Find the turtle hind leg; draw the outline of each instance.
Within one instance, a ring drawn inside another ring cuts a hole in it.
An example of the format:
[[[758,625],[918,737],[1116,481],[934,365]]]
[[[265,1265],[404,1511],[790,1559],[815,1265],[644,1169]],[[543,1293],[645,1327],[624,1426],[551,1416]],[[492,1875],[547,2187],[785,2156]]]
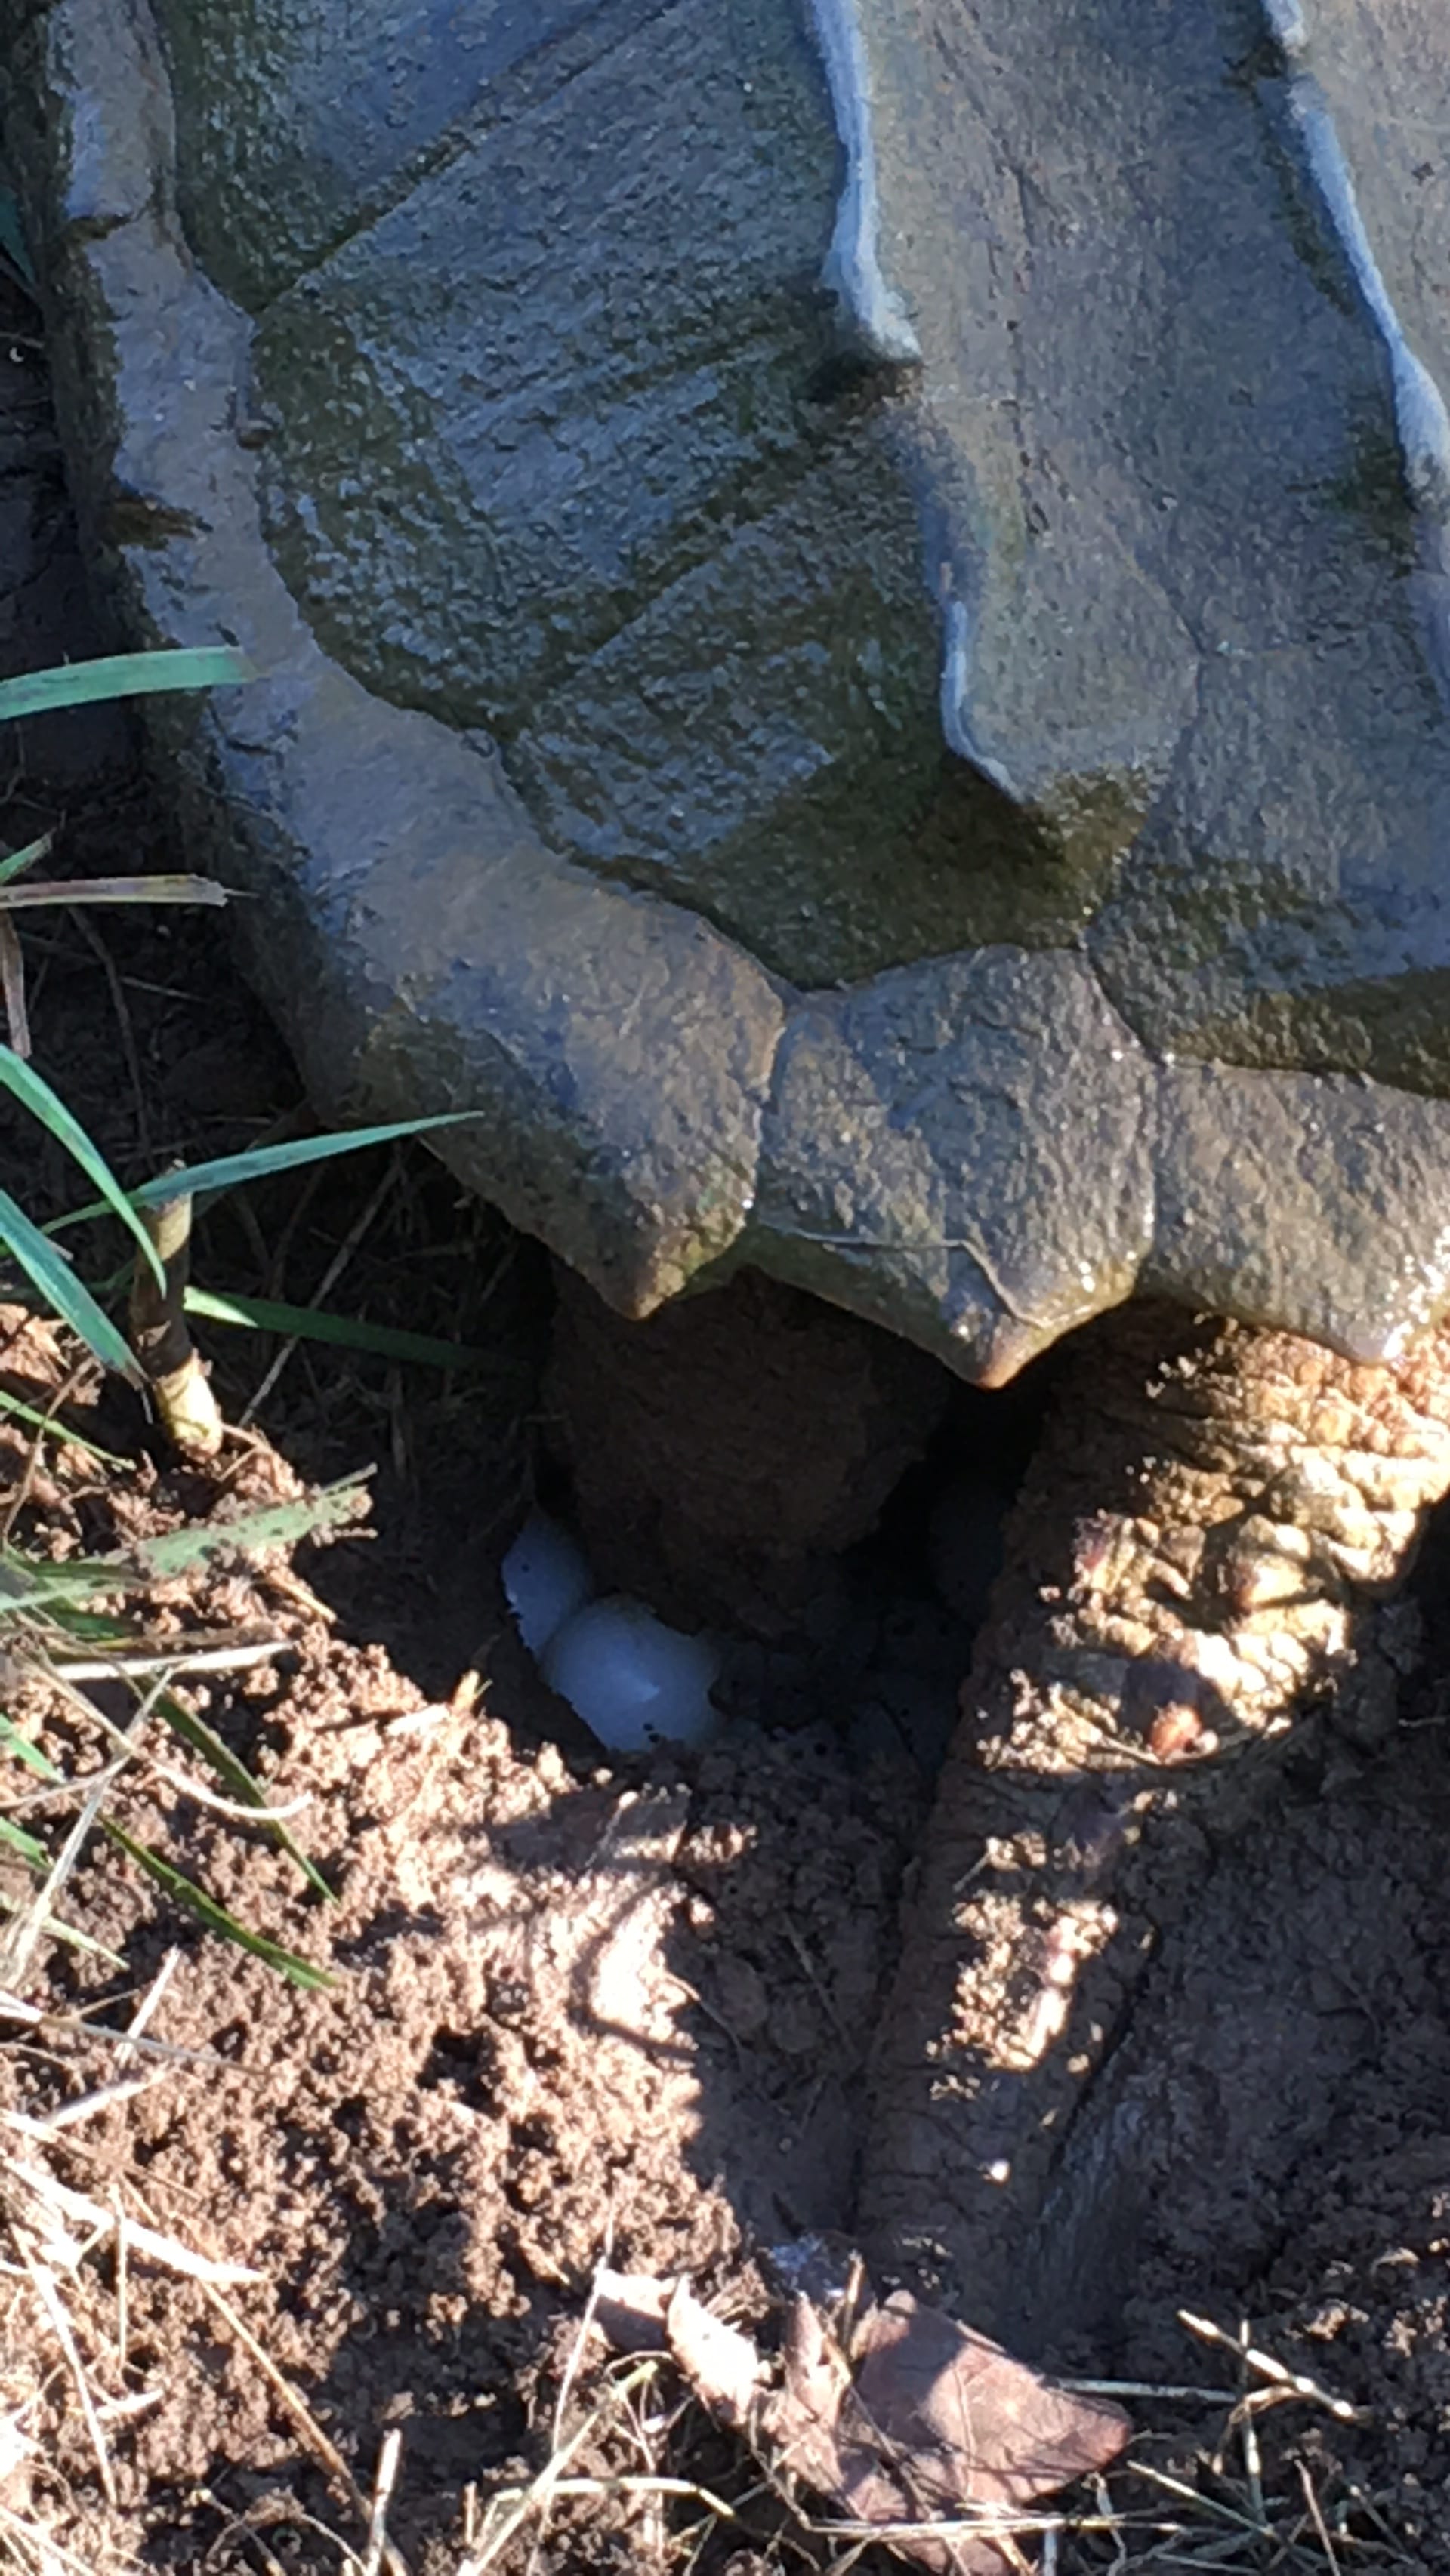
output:
[[[1068,1354],[1042,1443],[1009,1525],[1006,1566],[963,1693],[961,1724],[941,1783],[877,2052],[859,2217],[869,2253],[994,2333],[1017,2321],[1042,2222],[1086,2105],[1128,2037],[1164,1944],[1188,1941],[1223,1852],[1314,1781],[1337,1734],[1369,1747],[1393,1727],[1397,1670],[1409,1653],[1404,1608],[1395,1604],[1429,1507],[1450,1487],[1450,1334],[1437,1334],[1392,1366],[1357,1366],[1299,1337],[1142,1306],[1102,1320]]]

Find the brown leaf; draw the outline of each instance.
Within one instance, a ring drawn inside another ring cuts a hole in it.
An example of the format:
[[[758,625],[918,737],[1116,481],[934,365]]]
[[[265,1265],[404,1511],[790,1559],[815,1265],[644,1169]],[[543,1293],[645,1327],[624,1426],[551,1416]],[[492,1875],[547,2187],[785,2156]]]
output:
[[[860,2311],[844,2355],[809,2299],[797,2297],[787,2338],[785,2387],[759,2411],[758,2428],[776,2472],[790,2471],[855,2522],[874,2525],[897,2555],[925,2568],[967,2576],[1000,2576],[1023,2563],[1008,2537],[994,2538],[990,2527],[1115,2458],[1131,2429],[1120,2410],[1061,2391],[988,2340],[901,2292]],[[946,2523],[940,2535],[908,2527]]]
[[[839,2309],[839,2340],[827,2310],[798,2288],[791,2297],[783,2344],[783,2385],[767,2393],[763,2366],[749,2337],[710,2314],[682,2282],[671,2286],[636,2276],[600,2275],[595,2318],[615,2341],[636,2345],[642,2333],[666,2341],[684,2376],[720,2423],[743,2430],[775,2479],[810,2488],[846,2521],[873,2527],[897,2556],[944,2576],[1001,2576],[1025,2563],[1010,2534],[1011,2518],[1076,2479],[1101,2470],[1124,2448],[1132,2426],[1120,2409],[1059,2389],[999,2346],[901,2291],[874,2305],[858,2273]]]
[[[900,2290],[864,2317],[853,2338],[854,2394],[878,2435],[911,2463],[912,2483],[952,2506],[965,2500],[1026,2505],[1106,2466],[1124,2446],[1132,2426],[1120,2409],[1057,2388],[999,2346]]]

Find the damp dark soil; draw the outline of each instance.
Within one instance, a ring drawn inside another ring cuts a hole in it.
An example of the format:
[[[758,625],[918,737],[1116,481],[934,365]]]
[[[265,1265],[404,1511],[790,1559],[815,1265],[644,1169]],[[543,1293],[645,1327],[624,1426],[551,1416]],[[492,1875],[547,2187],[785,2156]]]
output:
[[[595,2265],[679,2275],[732,2320],[769,2326],[762,2252],[783,2235],[850,2229],[869,2052],[964,1639],[909,1566],[910,1512],[878,1565],[875,1623],[809,1687],[766,1690],[696,1764],[609,1765],[545,1691],[511,1633],[497,1574],[545,1444],[546,1265],[417,1148],[238,1193],[202,1218],[196,1267],[205,1284],[446,1335],[477,1355],[454,1373],[217,1327],[204,1336],[232,1436],[215,1470],[178,1467],[136,1406],[18,1302],[0,1311],[0,1387],[110,1451],[0,1426],[0,1536],[42,1555],[94,1554],[370,1467],[368,1531],[170,1581],[137,1614],[157,1645],[200,1633],[273,1641],[263,1661],[186,1683],[185,1699],[256,1771],[336,1895],[324,1905],[267,1836],[204,1802],[195,1761],[162,1742],[115,1785],[109,1811],[257,1931],[327,1969],[332,1985],[309,1992],[209,1932],[103,1839],[88,1842],[59,1907],[70,1934],[38,1951],[24,1994],[50,2018],[2,2047],[0,2418],[25,2437],[0,2487],[0,2555],[89,2568],[532,2570],[554,2576],[654,2567],[718,2576],[892,2563],[807,2523],[667,2372],[624,2371],[585,2330]],[[1435,1537],[1420,1572],[1430,1648],[1388,1751],[1322,1779],[1282,1830],[1224,1858],[1199,1935],[1178,1942],[1121,2056],[1121,2080],[1182,2103],[1184,2140],[1130,2313],[1077,2322],[1078,2362],[1140,2386],[1130,2462],[1057,2547],[1056,2567],[1443,2568],[1450,2563],[1450,1902],[1445,1881],[1450,1555]],[[126,1178],[297,1131],[308,1117],[289,1064],[236,980],[216,917],[71,910],[24,931],[36,1059]],[[92,649],[32,324],[18,299],[0,343],[0,647],[12,669]],[[31,730],[0,818],[7,848],[55,824],[57,873],[174,864],[121,719]],[[39,2232],[21,2165],[254,2278],[216,2286],[112,2241],[87,2258],[76,2208]],[[43,1218],[76,1203],[76,1175],[29,1124],[0,1118],[0,1180]],[[1334,2117],[1299,2135],[1285,2091],[1306,1992],[1339,2050]],[[7,1707],[75,1771],[101,1760],[105,1741],[80,1710],[24,1683]],[[1207,2058],[1242,2069],[1245,2132],[1206,2139],[1192,2105]],[[1281,2403],[1234,2414],[1240,2368],[1179,2312],[1256,2346],[1336,2405],[1246,2367],[1247,2384]],[[386,2536],[369,2554],[368,2499],[391,2432],[401,2437]],[[507,2502],[568,2445],[558,2492],[505,2537]],[[84,2021],[119,2031],[154,1996],[145,2036],[166,2053],[123,2061]],[[6,1763],[7,1813],[34,1783]],[[35,1821],[56,1846],[76,1810]]]

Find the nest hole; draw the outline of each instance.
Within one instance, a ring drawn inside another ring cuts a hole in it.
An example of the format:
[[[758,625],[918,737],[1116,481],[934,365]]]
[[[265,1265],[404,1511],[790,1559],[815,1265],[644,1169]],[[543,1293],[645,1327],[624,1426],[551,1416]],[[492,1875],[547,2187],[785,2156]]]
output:
[[[1004,1524],[1041,1425],[1051,1369],[1042,1365],[999,1394],[968,1388],[939,1363],[868,1323],[751,1271],[641,1323],[623,1322],[571,1274],[560,1271],[540,1418],[535,1489],[538,1505],[583,1561],[591,1601],[638,1603],[670,1632],[709,1640],[717,1660],[710,1696],[720,1725],[787,1731],[825,1725],[845,1738],[853,1762],[908,1760],[927,1783],[937,1774],[955,1723],[959,1691],[1002,1559]],[[569,1688],[558,1642],[540,1645],[545,1673]],[[565,1579],[559,1635],[581,1608],[578,1579]],[[611,1637],[595,1609],[583,1643]]]

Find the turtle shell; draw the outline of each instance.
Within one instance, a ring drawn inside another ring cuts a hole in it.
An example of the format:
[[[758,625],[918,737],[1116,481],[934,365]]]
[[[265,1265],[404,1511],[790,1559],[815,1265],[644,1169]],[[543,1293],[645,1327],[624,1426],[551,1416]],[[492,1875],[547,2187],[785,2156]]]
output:
[[[349,0],[16,0],[6,124],[46,285],[63,427],[89,542],[129,641],[239,641],[260,678],[149,718],[189,844],[248,889],[247,964],[333,1112],[477,1111],[440,1146],[462,1175],[634,1314],[743,1260],[825,1294],[995,1383],[1075,1323],[1140,1291],[1310,1332],[1364,1358],[1391,1353],[1450,1298],[1450,426],[1435,380],[1450,368],[1450,33],[1431,1],[1198,0]]]

